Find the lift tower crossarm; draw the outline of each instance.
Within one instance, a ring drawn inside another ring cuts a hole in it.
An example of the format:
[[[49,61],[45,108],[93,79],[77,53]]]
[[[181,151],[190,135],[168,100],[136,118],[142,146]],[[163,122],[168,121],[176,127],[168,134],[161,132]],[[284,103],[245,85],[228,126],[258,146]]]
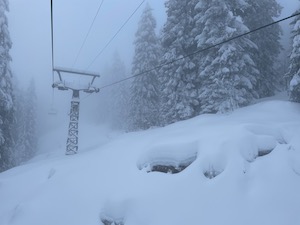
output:
[[[66,73],[75,74],[82,75],[91,76],[97,78],[95,77],[100,77],[100,75],[96,73],[84,71],[77,70],[64,68],[56,67],[52,69],[54,70],[53,71],[57,72],[58,73],[63,72],[61,73]]]
[[[77,153],[78,149],[78,136],[79,132],[78,129],[79,117],[80,95],[80,91],[83,91],[87,93],[95,93],[99,92],[99,88],[94,87],[92,86],[95,79],[96,78],[100,77],[100,75],[98,74],[84,71],[80,71],[72,69],[61,68],[55,67],[57,68],[53,68],[53,72],[57,72],[60,81],[56,82],[53,83],[52,87],[54,88],[58,88],[58,90],[72,90],[73,94],[72,95],[71,107],[70,112],[70,120],[69,125],[67,142],[66,149],[66,155],[72,155]],[[92,80],[86,88],[76,87],[72,87],[72,85],[70,85],[66,84],[65,80],[62,79],[61,73],[65,73],[74,74],[79,76],[83,76],[82,75],[91,77]]]
[[[95,78],[99,78],[100,76],[100,75],[95,73],[84,71],[77,70],[64,68],[59,67],[55,67],[54,69],[53,67],[53,71],[58,73],[59,78],[62,83],[62,78],[61,73],[66,73],[80,75],[89,76],[93,77],[93,78],[90,84],[92,85],[94,82]]]

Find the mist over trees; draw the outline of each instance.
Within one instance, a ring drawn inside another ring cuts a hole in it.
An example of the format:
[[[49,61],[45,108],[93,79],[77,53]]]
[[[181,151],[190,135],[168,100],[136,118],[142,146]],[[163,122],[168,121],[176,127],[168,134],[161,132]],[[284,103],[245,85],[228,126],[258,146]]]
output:
[[[257,47],[249,38],[245,36],[234,41],[225,43],[208,51],[202,55],[199,55],[199,76],[201,80],[200,94],[201,104],[201,109],[200,113],[208,113],[227,112],[243,106],[247,105],[257,98],[258,94],[255,88],[258,79],[259,73],[250,52],[254,51]],[[207,47],[234,37],[249,31],[247,27],[242,21],[240,17],[234,13],[236,8],[240,8],[244,5],[236,5],[234,1],[212,1],[196,4],[199,9],[199,18],[197,21],[197,25],[203,28],[196,39],[199,47]]]
[[[6,13],[9,9],[7,0],[0,0],[0,172],[1,172],[17,165],[31,158],[36,150],[37,146],[36,123],[36,98],[34,82],[32,81],[27,91],[23,91],[18,88],[16,84],[13,83],[12,74],[10,66],[11,57],[9,52],[12,46],[10,35],[8,29],[8,21],[6,15]]]
[[[120,56],[116,53],[104,72],[105,76],[102,76],[102,87],[136,75],[133,79],[109,87],[100,91],[98,117],[100,122],[109,124],[115,129],[120,129],[128,131],[142,130],[157,126],[164,126],[179,121],[188,119],[206,113],[225,113],[250,104],[261,98],[272,96],[278,91],[284,89],[283,83],[284,75],[282,71],[288,70],[290,100],[300,103],[300,16],[295,17],[292,23],[292,41],[289,65],[282,64],[282,68],[278,70],[278,57],[282,50],[280,43],[281,37],[281,29],[279,23],[262,30],[216,46],[205,51],[201,50],[273,22],[280,15],[282,8],[276,0],[167,0],[165,3],[167,20],[157,33],[157,23],[150,5],[146,5],[139,21],[134,40],[134,54],[131,67],[128,71]],[[10,66],[11,58],[9,52],[12,46],[8,29],[8,23],[6,15],[8,8],[8,0],[0,0],[0,172],[19,164],[31,158],[37,149],[36,114],[37,105],[34,80],[25,91],[13,82]],[[152,70],[144,75],[138,74]]]
[[[159,78],[161,89],[161,118],[162,124],[169,124],[181,120],[191,118],[199,114],[199,110],[200,104],[198,96],[199,96],[199,86],[201,81],[198,76],[198,69],[196,56],[191,56],[167,65],[161,68]],[[166,63],[187,55],[197,50],[197,44],[195,38],[199,32],[194,19],[196,12],[195,5],[197,1],[194,0],[190,1],[173,0],[165,3],[167,14],[167,20],[163,27],[161,36],[162,50],[162,58],[161,63]]]
[[[282,49],[280,42],[282,32],[281,29],[280,24],[274,24],[273,26],[260,30],[249,35],[249,39],[256,44],[257,48],[249,52],[259,72],[259,76],[257,76],[257,83],[255,88],[259,94],[259,98],[268,97],[274,95],[277,91],[282,89],[283,74],[279,73],[276,67],[277,59]],[[274,19],[280,16],[282,8],[276,0],[247,0],[243,7],[236,12],[242,19],[245,25],[250,30],[252,30],[274,22]]]
[[[164,65],[159,71],[134,78],[131,91],[131,109],[129,116],[129,121],[135,121],[133,129],[147,129],[145,122],[149,121],[149,115],[154,115],[159,126],[165,125],[182,120],[188,119],[204,113],[222,113],[231,111],[237,108],[249,105],[257,99],[274,95],[278,91],[284,89],[283,84],[284,74],[280,74],[276,64],[282,48],[280,43],[281,35],[281,29],[279,24],[223,44],[197,54],[193,53],[273,22],[275,18],[279,17],[282,8],[276,0],[247,0],[243,1],[231,0],[217,0],[213,1],[199,0],[169,0],[165,2],[167,19],[158,38],[162,55],[151,62],[152,68],[158,65]],[[152,39],[143,37],[152,26],[149,22],[156,20],[152,18],[145,20],[148,5],[141,18],[136,36],[132,75],[145,71],[149,68],[147,53],[153,56],[154,31],[150,32]],[[156,85],[151,85],[151,90],[145,87],[149,82]],[[153,112],[149,108],[149,103],[153,109],[160,109]],[[154,98],[158,92],[158,99]]]
[[[128,124],[129,112],[129,84],[125,82],[118,84],[103,90],[102,89],[99,101],[99,107],[98,114],[99,122],[111,125],[113,129],[127,129]],[[116,51],[110,63],[105,70],[105,75],[102,80],[102,85],[105,86],[126,78],[126,67],[120,56]]]
[[[16,97],[15,106],[15,119],[13,128],[14,132],[13,131],[14,141],[15,139],[13,156],[14,164],[17,165],[33,157],[37,150],[37,141],[38,139],[36,127],[37,127],[37,98],[36,94],[35,83],[33,79],[26,90],[21,90],[23,89],[16,88],[15,93],[15,99]]]
[[[129,126],[131,130],[144,129],[159,125],[159,107],[160,89],[158,79],[158,70],[153,70],[145,76],[138,76],[133,79],[130,89],[130,117]],[[132,65],[132,74],[135,75],[153,68],[158,65],[160,56],[160,50],[159,41],[155,31],[156,25],[156,21],[153,16],[151,6],[147,5],[142,15],[135,37],[135,53]]]
[[[290,98],[291,100],[296,102],[300,102],[300,16],[296,16],[292,23],[291,24],[293,28],[292,31],[292,51],[290,55],[290,63],[289,70],[287,76],[291,79],[289,88],[290,94]],[[300,13],[300,9],[295,12]]]
[[[14,100],[12,82],[12,74],[10,66],[11,57],[9,53],[12,46],[10,35],[8,29],[8,21],[5,13],[8,11],[8,0],[0,0],[0,172],[10,167],[12,161],[11,157],[13,150],[13,143],[14,145],[13,136],[12,126],[14,119]]]

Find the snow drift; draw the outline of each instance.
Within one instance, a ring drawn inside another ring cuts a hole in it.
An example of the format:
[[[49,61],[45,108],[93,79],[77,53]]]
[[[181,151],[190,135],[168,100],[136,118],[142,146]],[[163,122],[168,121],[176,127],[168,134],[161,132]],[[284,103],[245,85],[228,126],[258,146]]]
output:
[[[0,225],[93,225],[105,224],[148,225],[180,225],[184,224],[197,225],[201,224],[212,225],[251,225],[255,224],[292,225],[300,224],[300,137],[300,105],[283,101],[267,101],[241,109],[226,115],[204,115],[165,127],[141,132],[122,134],[113,133],[107,129],[81,124],[80,149],[79,154],[72,156],[64,156],[65,135],[61,135],[62,129],[42,139],[40,145],[40,154],[28,163],[0,174]],[[172,169],[177,168],[176,174]],[[165,168],[160,170],[152,168]]]

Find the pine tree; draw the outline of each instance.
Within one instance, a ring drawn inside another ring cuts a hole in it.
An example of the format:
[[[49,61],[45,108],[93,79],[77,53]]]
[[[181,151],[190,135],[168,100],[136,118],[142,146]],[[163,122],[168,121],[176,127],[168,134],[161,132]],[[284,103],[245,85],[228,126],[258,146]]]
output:
[[[26,140],[27,157],[28,159],[32,157],[36,152],[37,148],[37,98],[35,88],[35,83],[33,79],[32,79],[26,92],[26,101],[25,99],[26,105],[26,119],[25,117],[26,123]]]
[[[257,89],[260,97],[266,97],[274,95],[275,91],[280,89],[281,83],[282,85],[283,74],[278,73],[275,67],[276,60],[280,53],[282,47],[280,43],[281,35],[281,29],[279,24],[276,24],[271,27],[261,30],[250,35],[250,40],[254,42],[258,48],[251,51],[251,56],[257,67],[261,75],[258,77],[256,89]],[[281,7],[276,0],[246,0],[246,4],[242,10],[236,11],[242,18],[246,26],[251,30],[252,30],[270,23],[274,22],[274,18],[280,16],[281,11]]]
[[[258,73],[254,62],[248,53],[256,49],[256,45],[246,37],[242,37],[233,41],[225,43],[206,52],[200,59],[199,65],[200,65],[199,73],[202,83],[200,92],[201,106],[202,113],[212,113],[232,111],[237,108],[248,104],[259,96],[254,89],[256,85]],[[237,3],[235,0],[214,0],[212,1],[201,1],[197,6],[200,12],[197,18],[197,25],[203,28],[202,33],[196,37],[199,47],[204,48],[215,44],[249,31],[240,18],[233,13]]]
[[[25,92],[22,90],[17,86],[14,87],[15,93],[15,118],[13,130],[13,135],[15,142],[13,155],[14,165],[18,165],[27,159],[27,155],[25,146],[26,138],[26,124],[25,117],[26,113],[25,100]]]
[[[130,113],[130,126],[132,130],[145,129],[158,125],[159,109],[159,94],[158,71],[155,70],[148,73],[144,76],[135,77],[131,86]],[[153,68],[158,65],[159,51],[159,43],[155,31],[156,25],[156,21],[152,14],[152,10],[148,3],[139,22],[138,30],[135,35],[135,54],[133,60],[132,74],[134,75]]]
[[[290,82],[290,97],[291,101],[300,102],[300,16],[296,16],[292,23],[290,24],[293,26],[292,33],[292,52],[290,56],[290,63],[289,70],[287,75],[292,78]],[[296,12],[299,13],[300,9]]]
[[[12,75],[10,67],[10,63],[11,59],[9,52],[11,48],[12,44],[9,33],[8,28],[8,23],[7,18],[5,14],[8,9],[8,0],[0,0],[0,172],[12,167],[12,161],[11,156],[13,151],[12,146],[13,146],[12,127],[13,122],[14,118],[14,101],[12,83]]]
[[[129,85],[126,81],[121,83],[102,90],[100,97],[100,108],[99,112],[100,120],[107,123],[116,129],[125,129],[127,130],[129,110]],[[102,81],[104,85],[108,85],[126,78],[126,68],[118,53],[115,53],[112,60],[112,64],[107,68],[106,73]]]
[[[163,67],[160,71],[160,81],[162,92],[162,102],[161,111],[163,119],[163,123],[166,124],[194,117],[200,113],[200,105],[198,91],[200,84],[200,80],[198,76],[197,57],[195,56],[191,56],[184,59],[176,61],[176,62]],[[194,18],[196,14],[195,7],[198,0],[170,0],[165,3],[167,10],[167,20],[163,28],[162,35],[163,59],[163,63],[167,63],[187,55],[197,50],[197,44],[195,40],[196,35],[198,35],[198,27],[196,26]]]
[[[112,123],[113,127],[120,129],[124,129],[127,130],[128,125],[129,97],[129,83],[127,82],[123,82],[112,88],[111,102],[112,106],[112,114],[113,118]],[[124,63],[121,59],[118,53],[117,55],[117,52],[114,56],[113,61],[111,72],[113,79],[114,82],[116,82],[126,78],[126,67]]]
[[[35,87],[34,80],[31,80],[29,87],[26,91],[20,90],[15,91],[16,95],[15,108],[16,108],[14,128],[14,137],[15,141],[14,150],[13,156],[14,164],[17,165],[33,157],[36,152],[37,148],[37,103],[37,99],[35,91]]]

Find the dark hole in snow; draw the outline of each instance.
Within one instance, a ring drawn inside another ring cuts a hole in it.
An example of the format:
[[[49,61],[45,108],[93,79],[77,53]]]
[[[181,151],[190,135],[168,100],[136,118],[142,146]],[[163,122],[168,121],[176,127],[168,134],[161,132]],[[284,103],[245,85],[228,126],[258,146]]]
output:
[[[258,154],[257,157],[261,157],[269,154],[273,151],[273,149],[270,149],[266,150],[258,150]]]
[[[277,140],[279,144],[288,144],[288,142],[283,138],[278,138]]]
[[[204,176],[208,178],[208,179],[212,179],[221,174],[223,171],[218,171],[212,168],[208,169],[210,170],[204,171],[203,175],[204,173]]]
[[[164,173],[175,174],[179,173],[188,167],[192,162],[188,163],[190,164],[184,164],[176,166],[170,165],[153,165],[151,169],[149,170],[151,171],[147,171],[148,173],[151,172],[160,172]]]
[[[143,165],[138,168],[141,170],[146,170],[147,173],[154,172],[159,172],[169,174],[176,174],[181,172],[191,165],[196,159],[197,158],[197,154],[194,155],[190,157],[179,161],[171,158],[171,157],[168,159],[161,159],[153,160],[152,162],[143,164]]]
[[[123,221],[113,221],[105,219],[101,219],[102,224],[105,225],[124,225]]]
[[[263,157],[271,153],[274,149],[260,149],[259,151],[258,149],[257,155],[254,155],[251,159],[247,159],[247,161],[251,163],[255,161],[258,157]]]
[[[103,216],[102,218],[101,216],[101,221],[103,225],[124,225],[124,221],[122,219],[116,220],[115,220],[111,218],[109,218],[105,216]]]

